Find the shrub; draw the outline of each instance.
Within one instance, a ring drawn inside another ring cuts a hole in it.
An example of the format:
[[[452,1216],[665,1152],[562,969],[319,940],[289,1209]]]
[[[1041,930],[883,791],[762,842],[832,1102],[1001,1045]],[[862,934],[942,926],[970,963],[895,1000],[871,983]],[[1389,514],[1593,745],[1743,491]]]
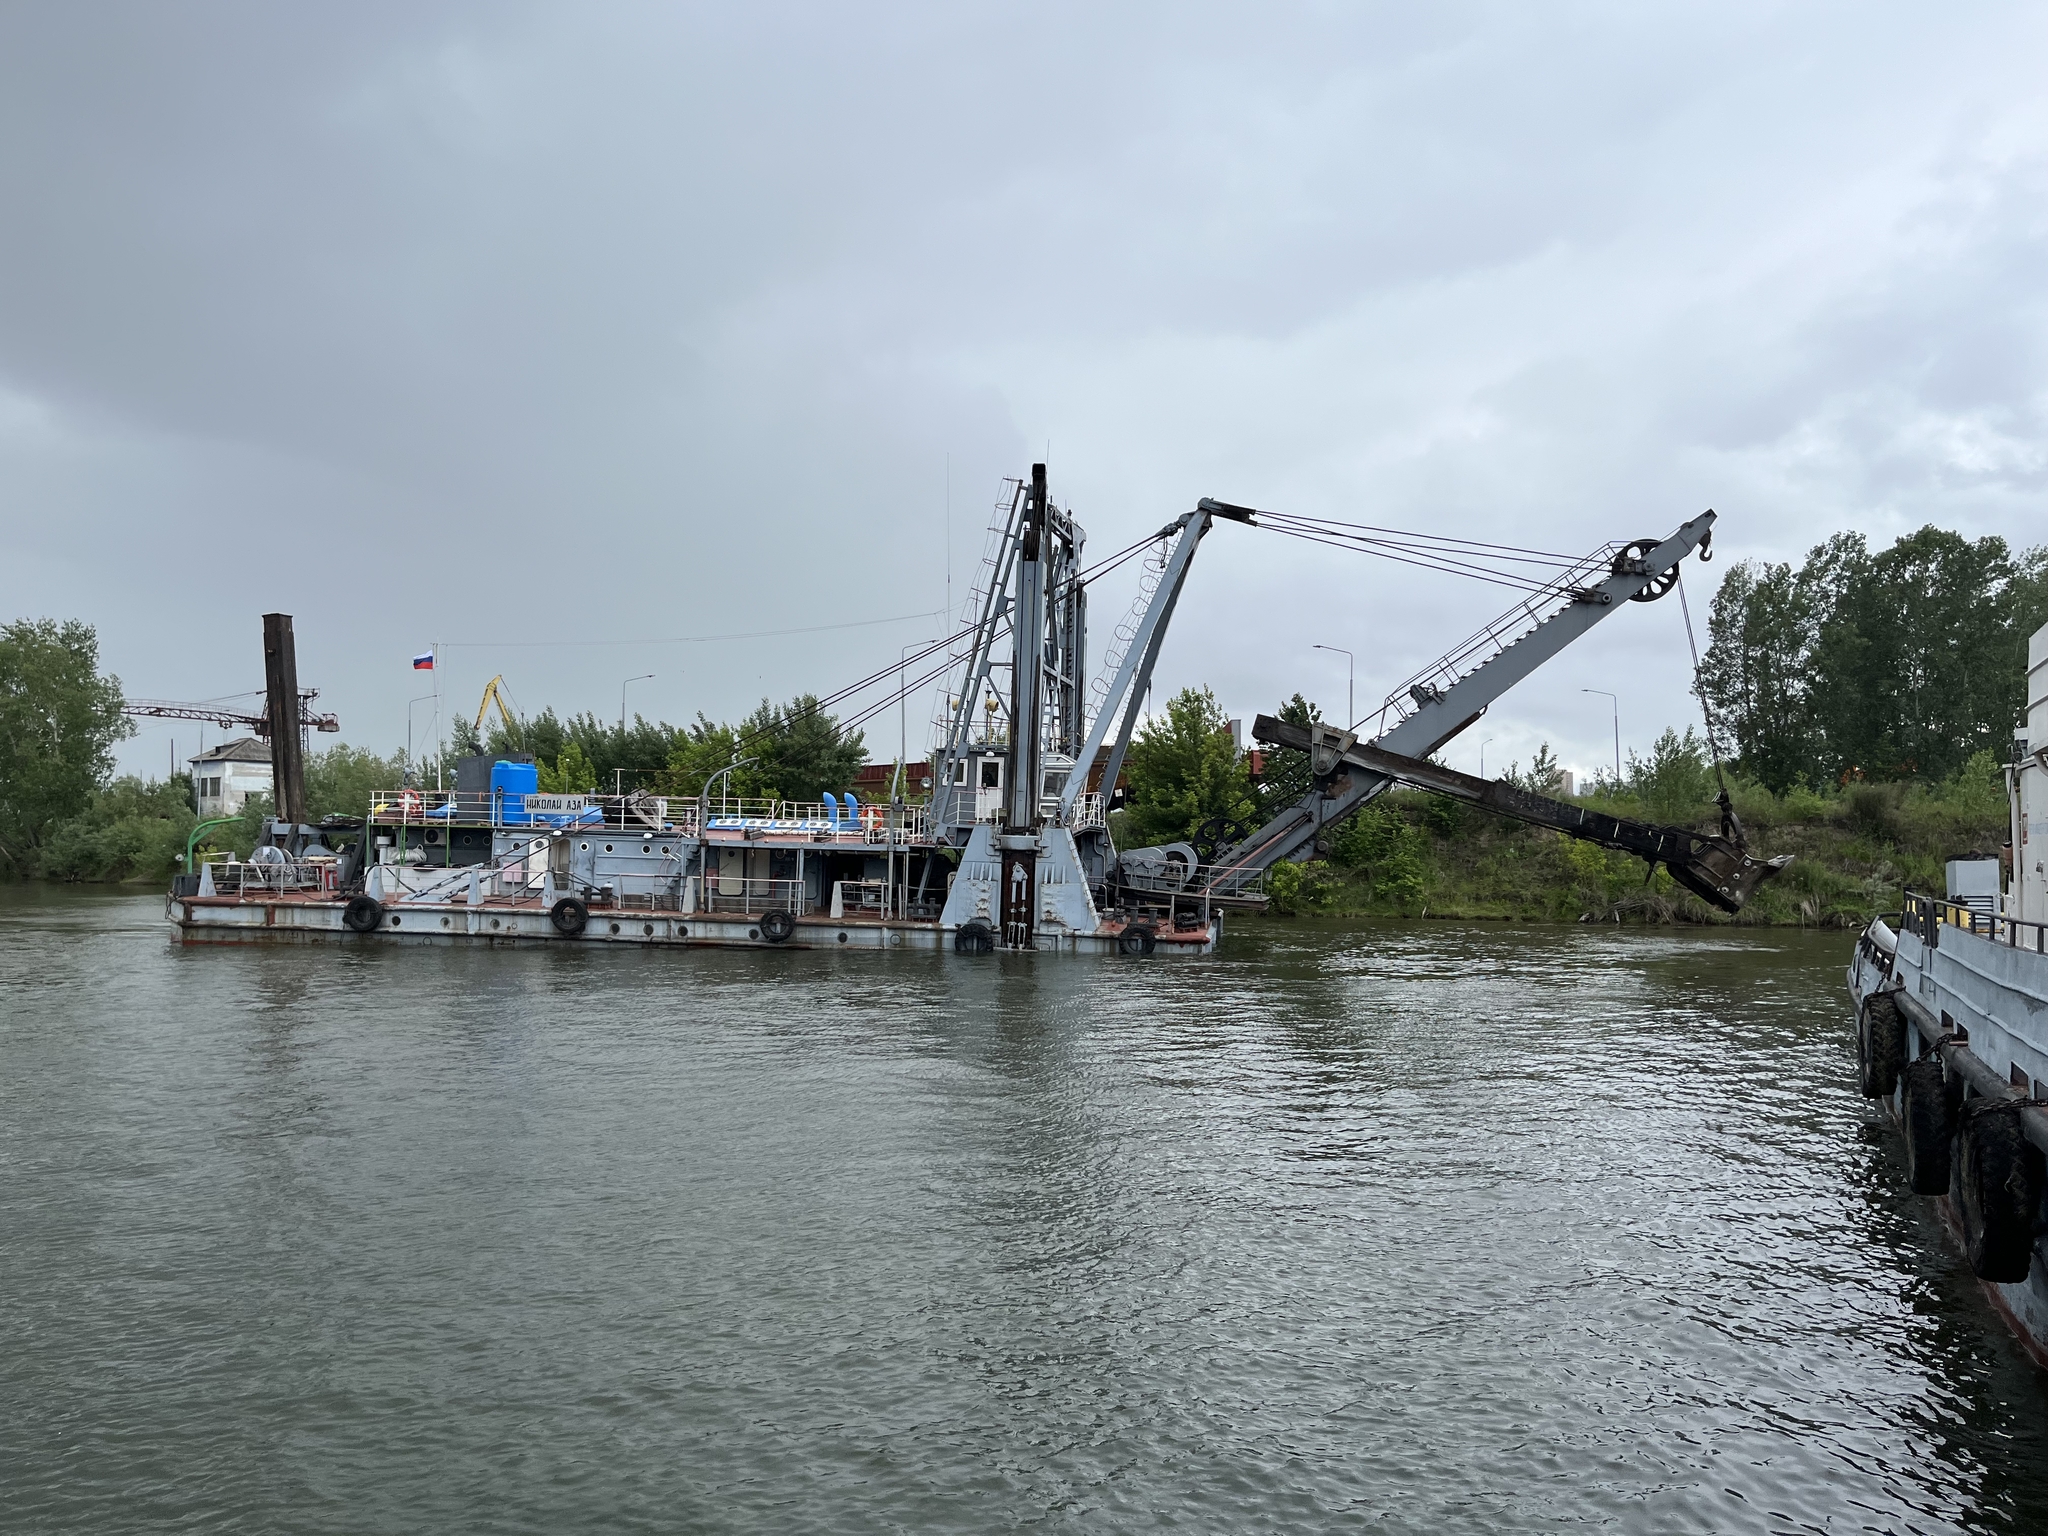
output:
[[[95,792],[84,811],[52,826],[41,850],[38,872],[46,878],[70,881],[99,881],[168,876],[180,861],[187,836],[197,820],[189,805],[190,780],[182,776],[166,782],[147,783],[135,777],[124,777]]]

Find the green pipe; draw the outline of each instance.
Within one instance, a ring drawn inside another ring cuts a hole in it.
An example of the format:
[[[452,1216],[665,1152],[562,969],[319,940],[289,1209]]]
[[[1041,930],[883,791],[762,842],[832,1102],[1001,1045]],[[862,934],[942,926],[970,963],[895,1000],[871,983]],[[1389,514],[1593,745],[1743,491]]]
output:
[[[192,831],[188,838],[180,870],[186,873],[192,871],[194,846],[201,835],[212,828],[241,821],[241,816],[212,819],[199,823]]]

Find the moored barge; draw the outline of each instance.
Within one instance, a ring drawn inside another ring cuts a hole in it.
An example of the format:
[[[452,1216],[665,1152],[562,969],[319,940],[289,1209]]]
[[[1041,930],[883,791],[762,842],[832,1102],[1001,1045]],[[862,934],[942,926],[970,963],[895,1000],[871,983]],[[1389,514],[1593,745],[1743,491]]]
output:
[[[1882,1102],[1902,1132],[1908,1184],[1916,1193],[1933,1198],[1985,1292],[2038,1362],[2048,1366],[2048,1049],[2048,736],[2048,626],[2029,641],[2025,720],[2006,771],[2012,823],[2010,871],[1998,858],[1970,857],[1949,861],[1942,895],[1907,891],[1902,913],[1872,922],[1860,936],[1846,977],[1855,1006],[1859,1086],[1865,1096]]]

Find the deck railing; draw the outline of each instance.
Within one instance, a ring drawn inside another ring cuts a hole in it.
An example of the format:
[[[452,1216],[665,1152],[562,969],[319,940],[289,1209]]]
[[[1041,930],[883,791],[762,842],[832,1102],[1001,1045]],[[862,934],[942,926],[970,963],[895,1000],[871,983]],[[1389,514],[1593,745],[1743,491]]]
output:
[[[697,887],[697,910],[707,913],[755,914],[771,911],[787,911],[801,916],[810,909],[804,882],[792,879],[734,878],[713,874],[689,877],[691,884]]]
[[[403,787],[373,792],[368,819],[379,828],[432,830],[452,823],[551,830],[583,825],[667,830],[698,835],[700,802],[696,798],[552,794],[516,797]],[[705,831],[758,831],[810,837],[814,840],[869,845],[929,842],[929,808],[925,805],[896,806],[872,803],[832,804],[747,797],[715,797],[703,804]]]
[[[379,826],[432,828],[453,822],[468,825],[486,824],[496,827],[557,827],[586,824],[693,831],[696,823],[697,801],[636,795],[539,794],[532,796],[412,788],[408,787],[373,791],[368,808],[369,820]]]
[[[858,844],[902,844],[928,841],[929,807],[921,804],[900,807],[879,803],[835,804],[735,797],[715,799],[706,804],[705,831],[756,831],[809,837],[814,840]]]
[[[1944,931],[1962,930],[1995,943],[2048,955],[2048,923],[2017,919],[1998,913],[1989,913],[1960,901],[1906,892],[1902,928],[1918,936],[1930,948],[1938,948]]]
[[[337,868],[334,859],[298,862],[204,861],[201,866],[201,878],[210,875],[212,893],[223,896],[247,896],[265,893],[315,892],[335,889]]]

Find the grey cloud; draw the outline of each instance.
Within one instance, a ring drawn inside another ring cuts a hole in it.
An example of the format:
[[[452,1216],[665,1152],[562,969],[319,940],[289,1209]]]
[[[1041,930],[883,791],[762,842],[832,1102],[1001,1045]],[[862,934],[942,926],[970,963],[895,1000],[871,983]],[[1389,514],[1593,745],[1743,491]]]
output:
[[[1051,444],[1055,481],[1110,550],[1204,495],[1578,549],[1720,507],[1725,555],[1788,556],[1846,522],[1885,532],[1931,519],[2033,540],[2042,481],[2042,22],[2026,7],[1324,7],[349,7],[14,7],[0,36],[0,603],[98,621],[111,662],[137,692],[200,696],[249,685],[258,612],[294,608],[306,667],[359,740],[402,740],[407,656],[433,639],[661,637],[910,612],[943,602],[947,459],[957,595],[996,482]],[[1203,552],[1161,681],[1207,680],[1246,713],[1328,672],[1315,640],[1359,650],[1361,700],[1475,627],[1500,595],[1227,529]],[[523,700],[611,711],[620,676],[654,669],[644,705],[673,719],[835,682],[886,663],[913,626],[732,648],[450,650],[444,685],[458,699],[508,669]],[[1606,717],[1580,686],[1621,687],[1643,732],[1688,717],[1683,629],[1663,610],[1620,618],[1501,708],[1489,726],[1525,758],[1541,734],[1601,761]]]

